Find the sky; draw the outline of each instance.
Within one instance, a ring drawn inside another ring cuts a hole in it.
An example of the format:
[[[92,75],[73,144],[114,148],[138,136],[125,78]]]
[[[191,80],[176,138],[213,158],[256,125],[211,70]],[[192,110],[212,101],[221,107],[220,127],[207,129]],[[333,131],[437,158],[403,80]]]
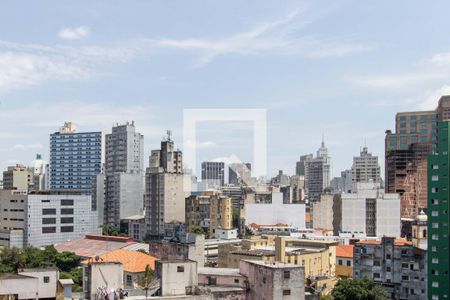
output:
[[[267,132],[255,133],[250,121],[207,121],[197,126],[196,154],[199,161],[236,157],[240,160],[253,162],[254,134],[267,134],[267,176],[272,176],[281,169],[288,174],[295,173],[295,163],[303,153],[316,153],[323,136],[332,158],[334,175],[351,166],[353,157],[365,143],[384,165],[384,130],[394,128],[395,112],[434,109],[440,96],[450,92],[450,41],[448,37],[450,1],[292,1],[236,0],[218,1],[183,0],[175,1],[105,1],[0,1],[0,170],[16,163],[29,164],[39,152],[48,160],[49,134],[56,131],[66,121],[74,121],[79,131],[99,131],[109,133],[113,124],[134,120],[138,131],[145,135],[145,150],[146,162],[151,149],[157,149],[167,130],[172,130],[175,143],[183,150],[183,113],[188,109],[265,109],[267,118]]]

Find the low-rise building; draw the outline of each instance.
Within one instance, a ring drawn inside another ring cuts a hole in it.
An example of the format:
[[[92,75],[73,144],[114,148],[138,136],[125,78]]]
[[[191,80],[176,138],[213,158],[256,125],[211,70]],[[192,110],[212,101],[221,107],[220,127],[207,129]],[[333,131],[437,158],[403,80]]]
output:
[[[353,252],[354,246],[352,245],[339,245],[337,246],[336,247],[336,277],[345,278],[351,278],[353,275]]]
[[[427,286],[426,251],[422,249],[414,247],[411,242],[390,237],[383,237],[381,241],[361,241],[356,243],[354,247],[353,268],[353,278],[358,279],[368,278],[385,287],[391,295],[393,299],[425,299],[427,294]]]
[[[134,289],[139,288],[139,283],[143,273],[146,271],[147,264],[151,270],[155,270],[155,258],[147,254],[143,253],[139,251],[134,251],[121,249],[117,249],[103,254],[99,256],[96,256],[94,260],[105,262],[114,262],[121,263],[123,267],[123,271],[124,275],[123,280],[123,284],[124,288],[129,289]],[[93,260],[92,257],[91,259],[83,261],[82,264],[86,265]]]
[[[116,262],[103,262],[100,261],[96,262],[89,262],[83,269],[83,289],[84,299],[108,299],[104,296],[109,296],[114,299],[115,293],[123,289],[123,277],[124,279],[123,264]]]
[[[254,237],[248,239],[244,239],[241,243],[221,245],[219,246],[218,267],[227,268],[238,268],[241,260],[256,260],[270,262],[279,262],[288,263],[304,267],[305,278],[314,278],[318,276],[334,276],[336,263],[336,246],[339,242],[330,241],[310,240],[268,235],[270,236]]]
[[[197,268],[197,262],[190,260],[166,260],[164,261],[157,261],[156,266],[156,274],[160,281],[160,287],[159,296],[174,296],[189,295],[193,294],[198,283]]]
[[[248,279],[249,289],[247,299],[251,300],[270,299],[276,300],[280,299],[305,299],[305,273],[304,268],[297,265],[283,263],[241,260],[239,270]]]
[[[14,190],[27,191],[33,184],[33,172],[29,170],[26,166],[18,164],[17,165],[8,167],[6,171],[3,172],[3,190]]]

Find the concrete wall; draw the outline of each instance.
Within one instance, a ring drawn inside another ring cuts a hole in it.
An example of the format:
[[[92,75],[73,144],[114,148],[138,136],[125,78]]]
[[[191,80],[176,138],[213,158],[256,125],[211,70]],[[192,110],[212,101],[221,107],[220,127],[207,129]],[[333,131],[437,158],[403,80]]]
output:
[[[22,278],[18,279],[0,279],[0,296],[7,295],[13,295],[17,294],[19,299],[36,299],[38,294],[38,290],[39,280],[36,278]]]
[[[161,285],[161,296],[168,296],[185,295],[187,292],[187,288],[191,287],[192,288],[196,286],[198,282],[197,271],[197,263],[193,261],[157,261],[156,271],[157,275],[160,279]]]
[[[56,296],[57,282],[59,278],[59,271],[50,269],[49,270],[41,269],[26,269],[22,271],[18,270],[18,274],[26,276],[34,277],[38,279],[38,290],[39,298],[55,298]]]
[[[249,286],[250,288],[247,299],[252,300],[271,299],[275,300],[282,299],[294,299],[305,300],[305,289],[304,284],[305,280],[304,271],[302,267],[277,263],[274,264],[248,261],[240,261],[240,272],[248,278]],[[289,273],[288,279],[285,275],[285,272]],[[283,294],[289,290],[289,295]]]
[[[94,299],[98,288],[106,288],[109,290],[114,289],[123,288],[123,281],[124,275],[123,268],[122,264],[116,263],[93,263],[85,267],[84,266],[83,275],[83,288],[85,293],[93,299]]]
[[[256,223],[257,224],[275,224],[279,223],[286,224],[290,226],[302,229],[306,228],[305,221],[305,204],[283,204],[283,195],[279,192],[272,192],[272,203],[245,203],[245,220],[246,224]]]

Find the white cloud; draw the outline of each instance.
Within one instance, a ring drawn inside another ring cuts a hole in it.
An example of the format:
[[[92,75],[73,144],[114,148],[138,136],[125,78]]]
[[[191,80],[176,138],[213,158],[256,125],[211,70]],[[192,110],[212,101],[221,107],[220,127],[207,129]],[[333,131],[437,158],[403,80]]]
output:
[[[191,141],[187,141],[186,143],[186,147],[196,149],[205,149],[216,148],[217,146],[217,144],[216,143],[212,141],[198,142],[195,143]]]
[[[418,109],[423,110],[433,110],[437,107],[438,103],[438,100],[444,95],[450,95],[450,85],[444,85],[439,88],[435,90],[430,90],[425,93],[425,101],[419,101],[418,104]]]
[[[70,39],[68,40],[80,39],[88,36],[90,32],[90,31],[89,27],[85,26],[81,26],[77,27],[66,27],[62,29],[58,32],[58,36],[63,39]]]
[[[438,53],[432,56],[432,57],[429,61],[434,64],[441,66],[449,65],[450,63],[450,52],[446,52],[442,53]]]

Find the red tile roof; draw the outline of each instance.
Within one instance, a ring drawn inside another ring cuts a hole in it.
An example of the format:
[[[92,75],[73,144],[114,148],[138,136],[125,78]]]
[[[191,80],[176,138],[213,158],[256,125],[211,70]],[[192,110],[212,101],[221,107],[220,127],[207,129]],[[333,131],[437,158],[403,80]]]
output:
[[[342,257],[349,258],[353,258],[353,252],[354,246],[352,245],[339,245],[337,246],[336,247],[336,257]]]
[[[125,272],[135,273],[139,273],[144,272],[148,264],[153,271],[155,267],[155,262],[156,258],[147,254],[137,251],[128,250],[120,249],[116,249],[118,250],[111,251],[99,256],[100,260],[106,262],[118,262],[122,264]],[[86,265],[90,260],[86,260],[81,263]]]

